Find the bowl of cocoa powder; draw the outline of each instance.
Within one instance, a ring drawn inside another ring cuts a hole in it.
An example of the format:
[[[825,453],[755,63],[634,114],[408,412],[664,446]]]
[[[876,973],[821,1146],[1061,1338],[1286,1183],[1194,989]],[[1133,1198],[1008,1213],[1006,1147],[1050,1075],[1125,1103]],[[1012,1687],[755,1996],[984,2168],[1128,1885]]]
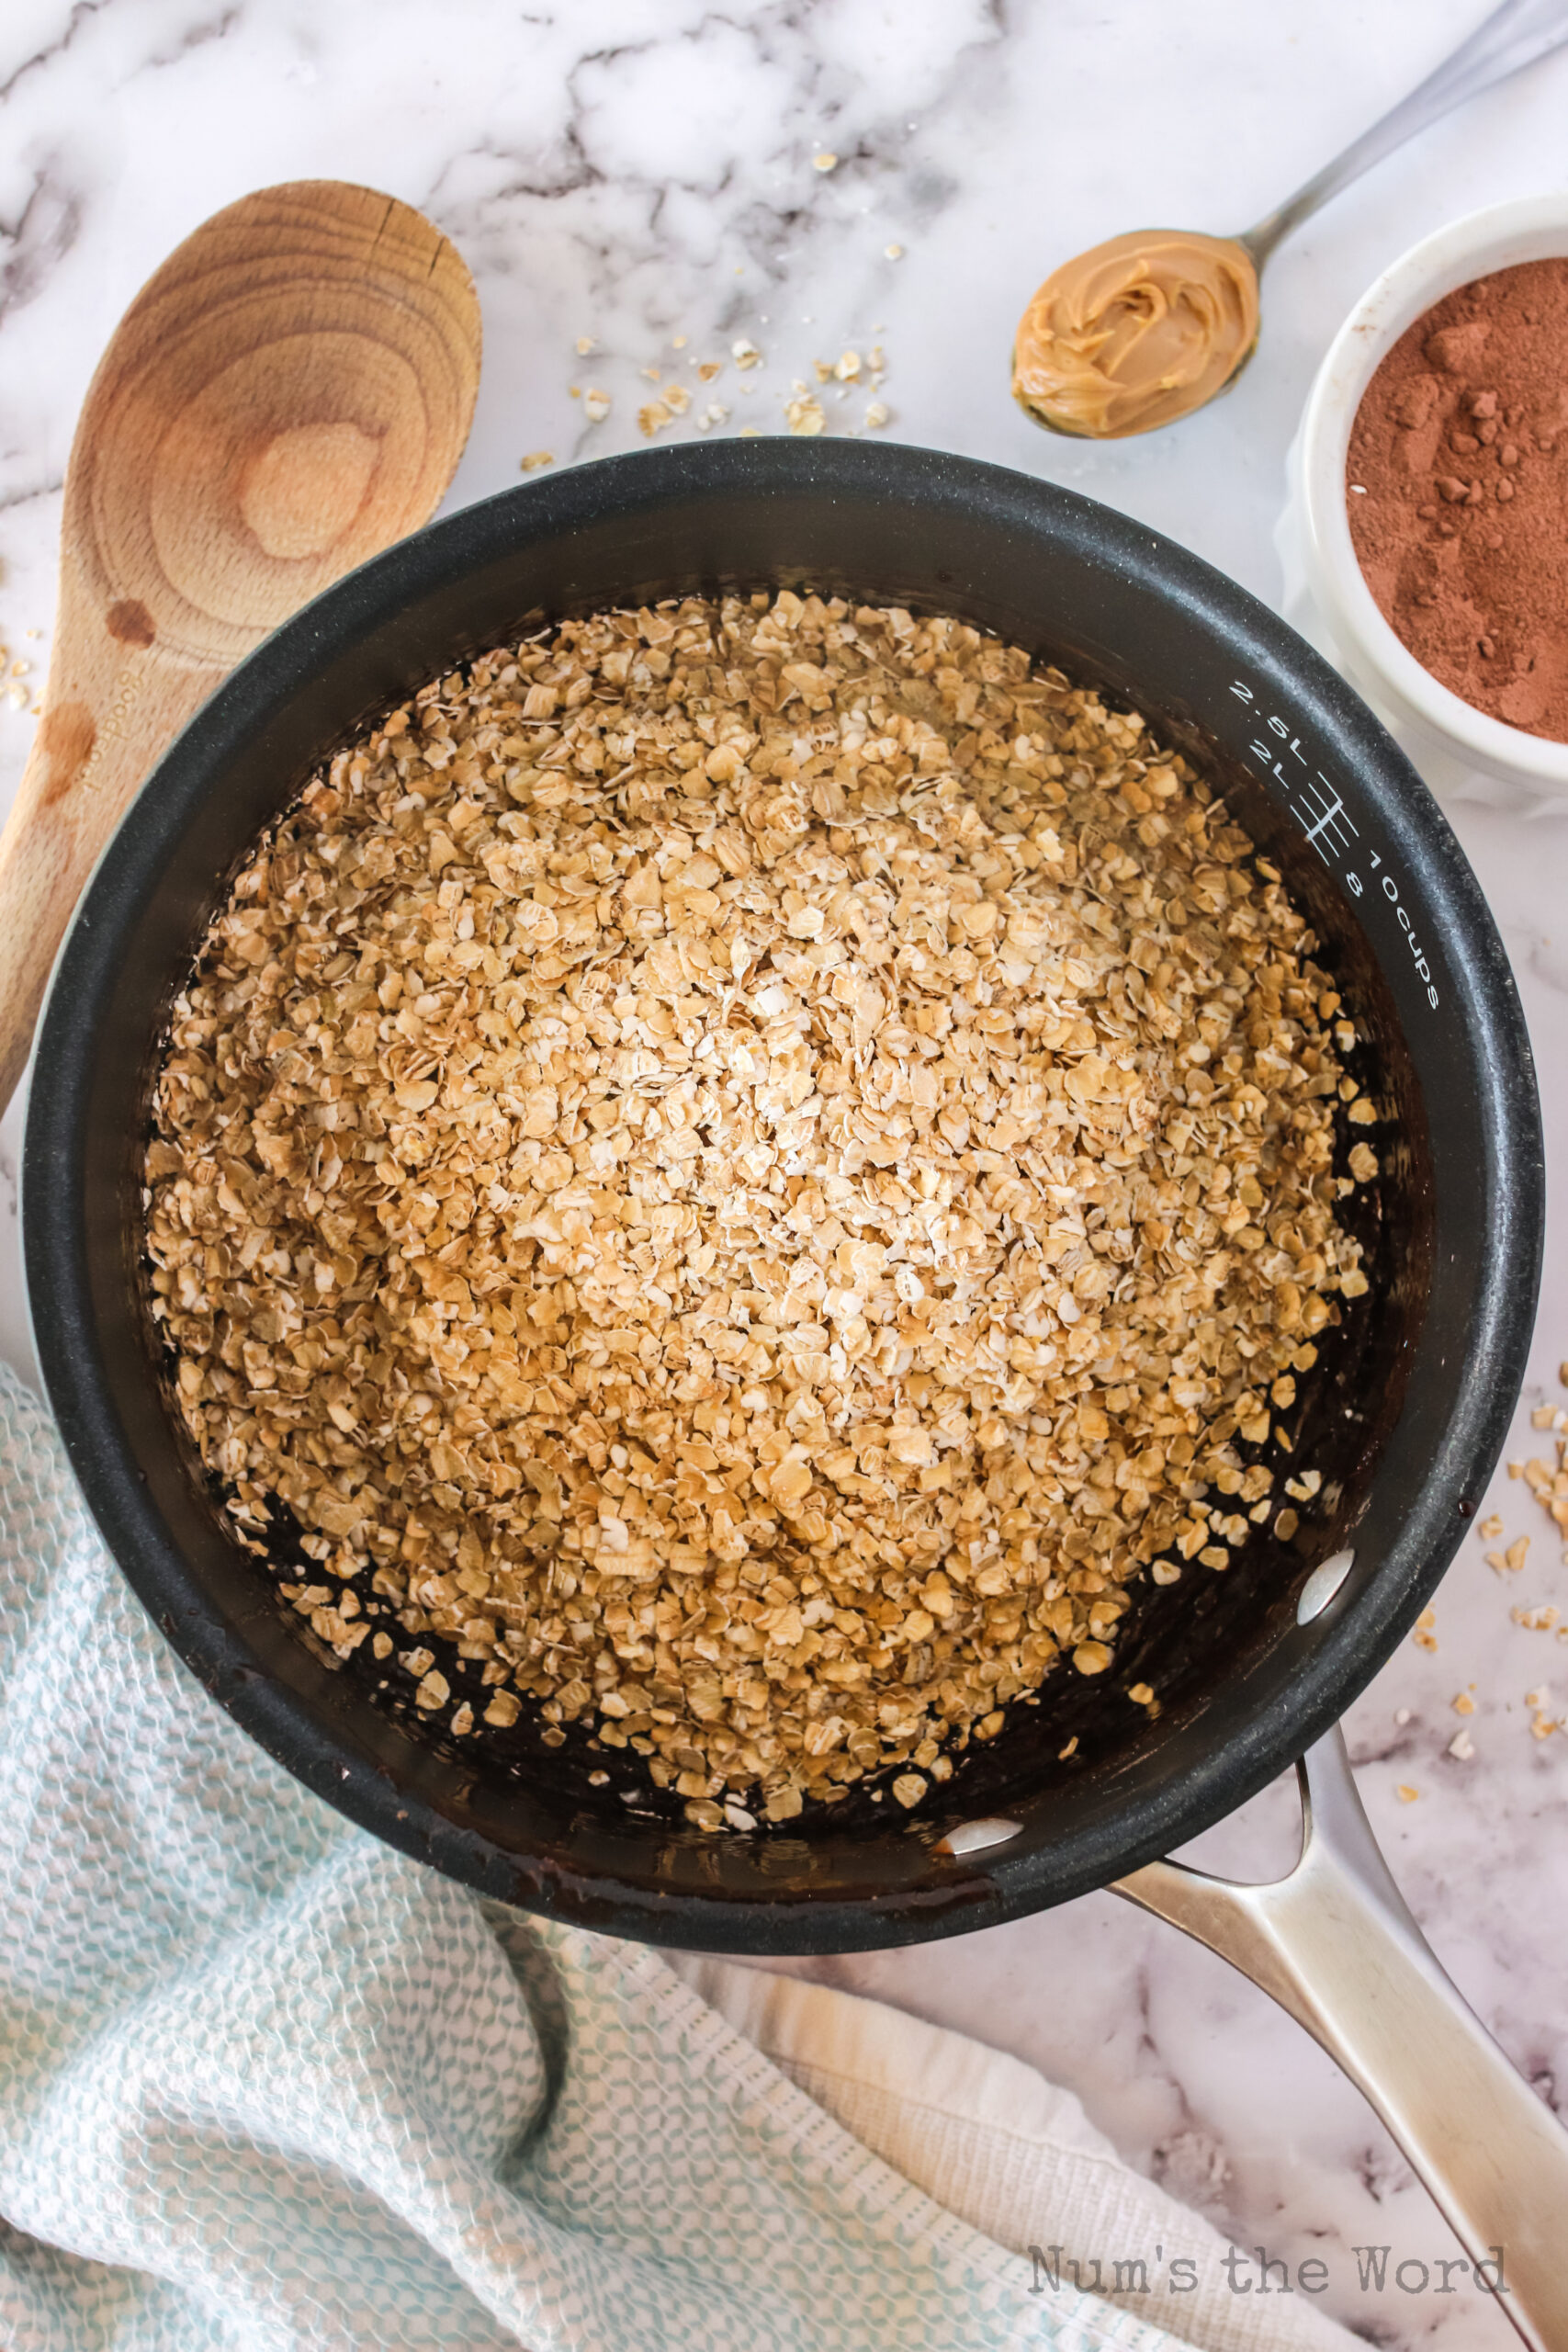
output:
[[[1280,533],[1290,616],[1349,674],[1437,786],[1454,789],[1482,779],[1538,794],[1568,796],[1568,194],[1496,206],[1448,227],[1394,263],[1354,310],[1326,356],[1310,395],[1291,463],[1292,496]]]

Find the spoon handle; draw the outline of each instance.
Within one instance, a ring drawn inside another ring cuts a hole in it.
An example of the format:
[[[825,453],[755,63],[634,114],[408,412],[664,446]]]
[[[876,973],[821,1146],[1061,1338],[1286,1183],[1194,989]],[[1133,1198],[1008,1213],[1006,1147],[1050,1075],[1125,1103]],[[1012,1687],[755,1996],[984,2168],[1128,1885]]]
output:
[[[469,427],[479,373],[480,322],[472,279],[454,246],[422,215],[389,196],[347,183],[310,180],[260,190],[223,209],[184,241],[138,292],[112,336],[87,392],[67,469],[54,650],[38,737],[0,843],[0,1109],[20,1079],[53,960],[82,888],[144,778],[220,681],[276,627],[335,580],[427,521],[449,484]]]
[[[68,553],[62,566],[56,648],[39,728],[12,811],[0,836],[0,1108],[10,1099],[27,1064],[41,1001],[62,938],[96,860],[151,767],[224,674],[220,668],[180,665],[146,642],[145,615],[140,604],[102,605],[87,595]]]
[[[1409,94],[1273,211],[1239,238],[1259,271],[1277,244],[1341,189],[1450,109],[1568,41],[1568,0],[1505,0],[1472,34]]]

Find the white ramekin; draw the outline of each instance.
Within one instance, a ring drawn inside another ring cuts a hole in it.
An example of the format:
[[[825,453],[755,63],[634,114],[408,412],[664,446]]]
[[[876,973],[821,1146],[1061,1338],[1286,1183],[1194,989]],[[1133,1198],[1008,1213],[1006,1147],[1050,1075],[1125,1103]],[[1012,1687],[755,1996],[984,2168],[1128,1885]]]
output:
[[[1284,570],[1284,616],[1347,675],[1386,722],[1434,789],[1477,797],[1512,799],[1520,792],[1568,800],[1568,745],[1534,736],[1485,715],[1441,684],[1406,649],[1382,614],[1367,585],[1354,551],[1347,511],[1347,462],[1352,425],[1365,389],[1382,358],[1408,327],[1444,295],[1481,276],[1525,262],[1568,254],[1568,191],[1493,206],[1451,224],[1415,246],[1377,279],[1335,338],[1313,384],[1288,463],[1288,499],[1275,538]]]

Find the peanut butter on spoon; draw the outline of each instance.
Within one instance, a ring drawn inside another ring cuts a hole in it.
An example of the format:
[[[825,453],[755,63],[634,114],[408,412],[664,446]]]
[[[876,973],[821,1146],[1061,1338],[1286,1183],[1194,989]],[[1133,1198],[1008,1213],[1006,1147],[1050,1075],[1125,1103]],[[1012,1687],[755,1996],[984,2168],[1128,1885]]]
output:
[[[1261,222],[1235,239],[1177,230],[1144,230],[1112,238],[1065,263],[1040,287],[1021,321],[1014,346],[1012,390],[1032,419],[1050,429],[1083,437],[1117,438],[1153,430],[1196,411],[1235,381],[1256,346],[1259,322],[1258,274],[1276,245],[1338,190],[1450,108],[1568,41],[1568,10],[1556,0],[1506,0],[1415,90]]]
[[[1170,423],[1208,401],[1236,374],[1257,341],[1259,315],[1258,270],[1240,242],[1175,231],[1149,231],[1115,237],[1065,264],[1039,288],[1020,323],[1014,353],[1013,391],[1025,408],[1059,431],[1092,437],[1122,437]]]

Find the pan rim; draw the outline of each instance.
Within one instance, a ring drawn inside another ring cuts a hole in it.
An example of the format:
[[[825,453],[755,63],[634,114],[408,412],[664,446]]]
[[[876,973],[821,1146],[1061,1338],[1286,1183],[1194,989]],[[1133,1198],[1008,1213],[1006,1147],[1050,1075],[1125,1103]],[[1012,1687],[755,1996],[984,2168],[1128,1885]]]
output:
[[[1104,1884],[1186,1841],[1266,1784],[1328,1727],[1386,1659],[1447,1568],[1506,1435],[1530,1340],[1543,1239],[1544,1176],[1539,1106],[1523,1014],[1490,910],[1442,815],[1392,741],[1343,680],[1248,592],[1148,527],[1058,487],[979,461],[903,445],[761,440],[663,449],[604,459],[499,495],[435,523],[346,577],[276,632],[220,686],[160,762],[98,864],[62,949],[39,1032],[23,1149],[22,1241],[39,1363],[74,1472],[110,1555],[203,1686],[294,1776],[381,1839],[499,1898],[643,1939],[713,1951],[783,1952],[877,1947],[990,1925]],[[1292,678],[1349,757],[1412,818],[1409,861],[1447,916],[1444,943],[1461,988],[1462,1018],[1483,1088],[1485,1213],[1476,1218],[1478,1314],[1440,1447],[1415,1511],[1352,1606],[1327,1614],[1285,1707],[1234,1734],[1202,1770],[1151,1798],[1119,1843],[1091,1825],[1063,1849],[988,1854],[954,1866],[944,1895],[722,1894],[592,1883],[550,1860],[503,1849],[472,1823],[397,1787],[355,1743],[282,1682],[247,1668],[232,1625],[217,1613],[146,1491],[97,1348],[82,1185],[92,1062],[83,1046],[116,982],[119,954],[160,869],[237,746],[331,657],[393,628],[417,600],[530,538],[561,535],[605,512],[740,493],[786,497],[804,484],[849,499],[894,496],[940,514],[949,501],[1031,511],[1052,534],[1169,601]]]

